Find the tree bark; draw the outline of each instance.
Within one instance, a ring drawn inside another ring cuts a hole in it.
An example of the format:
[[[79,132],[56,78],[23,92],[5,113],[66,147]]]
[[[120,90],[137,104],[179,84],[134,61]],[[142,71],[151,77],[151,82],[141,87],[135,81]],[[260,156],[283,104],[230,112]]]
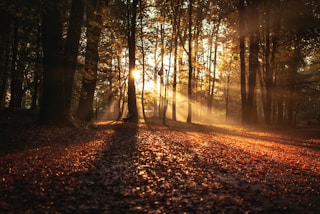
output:
[[[3,108],[4,106],[5,97],[6,93],[5,93],[7,85],[8,75],[9,52],[9,48],[11,25],[12,19],[9,13],[3,9],[1,9],[0,12],[0,108]]]
[[[42,14],[42,29],[43,59],[43,87],[42,100],[40,114],[40,122],[47,124],[57,124],[64,125],[68,124],[68,120],[66,116],[64,101],[63,90],[63,57],[61,53],[63,52],[62,25],[62,15],[61,13],[63,0],[49,0],[45,2]]]
[[[142,6],[143,8],[142,1],[139,1],[140,15],[140,34],[141,46],[142,64],[142,85],[141,96],[141,100],[142,114],[145,121],[146,117],[145,110],[144,102],[144,98],[145,82],[145,55],[144,40],[143,23],[143,11]]]
[[[180,18],[181,14],[180,1],[179,1],[175,4],[177,5],[172,5],[174,11],[173,18],[173,25],[174,45],[174,67],[173,78],[172,105],[172,120],[175,121],[176,121],[176,103],[177,83],[177,71],[178,63],[177,65],[178,57],[178,37],[180,33]]]
[[[36,62],[34,76],[33,94],[32,98],[31,107],[32,110],[38,110],[40,101],[40,96],[42,80],[42,65],[41,61],[42,57],[41,50],[41,31],[40,26],[37,26],[37,30],[38,30],[37,34],[37,38],[36,51],[37,52],[36,57]]]
[[[192,79],[193,75],[192,48],[192,14],[193,0],[189,0],[188,13],[189,22],[188,25],[188,32],[189,36],[188,47],[188,63],[189,67],[188,80],[188,110],[187,123],[191,123],[192,119]]]
[[[65,99],[67,115],[71,118],[71,109],[73,93],[73,88],[74,76],[76,68],[79,44],[83,22],[84,17],[86,0],[73,0],[72,3],[69,22],[69,26],[68,30],[67,37],[64,54],[64,81]]]
[[[137,8],[138,0],[133,0],[131,7],[128,11],[128,36],[129,58],[129,68],[128,89],[128,108],[131,122],[137,122],[138,120],[138,115],[136,99],[136,93],[134,76],[135,66],[135,58],[136,42],[135,38],[136,32],[136,22]],[[129,1],[127,1],[129,8]]]
[[[99,0],[95,1],[91,1],[91,4],[88,4],[87,9],[87,45],[86,50],[85,69],[85,73],[83,77],[80,98],[77,111],[77,115],[80,120],[88,122],[92,121],[93,115],[93,110],[94,94],[96,86],[99,56],[98,51],[99,46],[100,36],[102,29],[101,4],[99,4]]]
[[[18,69],[19,60],[18,59],[18,54],[19,34],[18,36],[19,28],[19,23],[18,18],[15,18],[13,22],[13,33],[12,50],[11,71],[11,89],[10,87],[11,96],[9,108],[12,109],[19,109],[21,108],[22,94],[22,79],[23,77],[22,70]]]
[[[247,113],[247,107],[246,88],[246,73],[245,54],[245,11],[244,0],[240,0],[239,3],[239,30],[240,56],[240,68],[241,94],[241,99],[242,119],[242,123],[246,123]]]

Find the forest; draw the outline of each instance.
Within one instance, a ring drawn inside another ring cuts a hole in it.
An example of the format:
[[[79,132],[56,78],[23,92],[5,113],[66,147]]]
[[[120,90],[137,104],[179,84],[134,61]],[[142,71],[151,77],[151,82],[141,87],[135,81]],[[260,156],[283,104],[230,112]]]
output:
[[[303,213],[319,213],[320,153],[320,3],[315,0],[60,0],[1,0],[0,7],[0,213]]]
[[[315,1],[214,1],[118,1],[33,1],[2,1],[0,6],[1,12],[0,54],[1,80],[0,85],[1,109],[18,110],[30,110],[38,113],[40,122],[48,124],[71,124],[84,122],[88,123],[98,119],[120,119],[129,113],[133,120],[154,116],[181,121],[206,123],[223,122],[238,122],[248,124],[259,124],[292,126],[309,123],[318,124],[317,117],[320,113],[319,72],[319,33],[320,29],[319,4]]]

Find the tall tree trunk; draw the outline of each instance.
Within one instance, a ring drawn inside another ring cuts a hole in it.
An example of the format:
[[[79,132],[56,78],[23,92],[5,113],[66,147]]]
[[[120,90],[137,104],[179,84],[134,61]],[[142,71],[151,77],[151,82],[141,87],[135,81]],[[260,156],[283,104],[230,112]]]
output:
[[[160,83],[159,100],[159,116],[160,118],[163,116],[164,106],[164,96],[163,92],[164,86],[164,73],[165,75],[164,68],[164,36],[164,27],[162,22],[161,21],[160,28],[160,51],[161,69],[159,75],[160,79]],[[160,10],[162,11],[161,13],[163,14],[163,8]]]
[[[116,57],[117,57],[117,61],[118,77],[119,92],[118,105],[119,113],[117,119],[118,120],[120,120],[123,115],[124,107],[124,98],[123,100],[124,93],[126,90],[126,85],[122,80],[122,72],[121,59],[121,55],[120,51],[118,51]]]
[[[208,66],[208,104],[207,102],[208,109],[208,113],[209,115],[213,106],[213,94],[212,89],[215,87],[213,86],[212,86],[214,79],[214,77],[212,77],[212,56],[216,47],[213,51],[213,39],[215,32],[216,34],[215,27],[213,27],[209,40],[209,53],[207,62]]]
[[[42,100],[40,114],[40,122],[47,124],[58,124],[63,125],[68,124],[68,121],[65,110],[63,91],[63,58],[61,53],[63,52],[62,26],[62,0],[46,0],[44,5],[42,15],[42,29],[43,59],[43,87]]]
[[[140,16],[140,35],[141,45],[142,63],[142,83],[141,100],[142,112],[144,120],[146,119],[145,109],[144,102],[144,98],[145,80],[145,55],[144,40],[143,23],[143,11],[142,6],[143,8],[142,1],[139,2]]]
[[[155,45],[153,53],[154,61],[154,66],[153,81],[154,89],[153,87],[154,95],[153,105],[154,111],[154,115],[152,116],[156,117],[159,113],[158,111],[161,109],[158,109],[158,100],[156,94],[157,96],[157,85],[158,71],[159,73],[158,66],[158,60],[157,56],[158,44],[158,37],[156,37],[155,40]],[[157,35],[159,33],[159,29],[157,25],[156,32]]]
[[[210,108],[213,108],[213,102],[215,94],[216,81],[217,59],[218,42],[218,33],[220,26],[220,19],[217,25],[217,29],[215,31],[216,33],[214,45],[214,50],[213,67],[213,75],[211,88],[210,91],[211,89],[210,95],[211,93],[210,100],[211,100],[210,104]]]
[[[246,123],[247,113],[247,108],[246,89],[246,73],[245,54],[245,11],[244,0],[240,0],[239,3],[239,30],[240,56],[240,66],[241,94],[241,99],[242,119],[242,123]]]
[[[274,67],[273,67],[275,59],[275,53],[277,49],[277,39],[276,35],[279,29],[280,23],[281,22],[277,22],[274,27],[272,34],[270,27],[271,20],[270,19],[271,7],[271,3],[275,3],[270,1],[266,1],[265,4],[266,9],[265,14],[266,14],[264,22],[265,24],[265,53],[264,57],[265,71],[265,76],[264,80],[265,86],[265,103],[264,107],[265,123],[269,125],[272,123],[273,117],[275,111],[273,108],[275,102],[274,99],[274,90],[275,86],[274,77]],[[277,7],[275,8],[279,8],[279,1],[276,1],[275,4]],[[274,13],[278,15],[278,12]]]
[[[178,51],[178,36],[180,33],[180,20],[181,12],[180,5],[180,1],[179,1],[175,4],[177,5],[172,5],[173,9],[174,9],[173,20],[173,25],[174,45],[174,67],[173,78],[172,105],[172,120],[175,121],[176,121],[176,103],[177,83],[177,71]]]
[[[22,86],[23,70],[19,68],[18,52],[19,36],[19,23],[18,18],[15,18],[13,25],[13,36],[12,51],[11,72],[11,94],[10,105],[10,109],[19,109],[21,108],[22,96]]]
[[[286,102],[287,117],[287,121],[288,125],[295,125],[294,122],[294,118],[295,104],[294,97],[295,91],[298,67],[302,59],[301,58],[301,48],[299,44],[298,45],[298,40],[300,40],[301,39],[297,39],[295,46],[293,59],[292,60],[291,65],[289,65],[289,71],[288,69],[289,74],[288,81],[288,93]]]
[[[82,85],[79,103],[77,111],[77,115],[79,119],[88,122],[92,120],[94,114],[93,111],[94,94],[96,86],[97,78],[97,74],[99,57],[98,50],[99,46],[100,36],[102,29],[101,4],[99,4],[100,0],[92,1],[88,4],[87,9],[87,45],[86,50],[85,69],[85,73],[82,81]]]
[[[226,115],[225,113],[226,117],[226,122],[228,121],[229,117],[229,100],[230,84],[231,80],[230,82],[230,74],[227,74],[227,77],[225,89],[224,91],[225,95],[225,105]],[[229,65],[230,69],[231,71],[231,60]]]
[[[65,99],[67,115],[71,118],[71,107],[72,101],[74,76],[76,68],[79,44],[81,33],[81,28],[82,28],[85,9],[86,0],[72,0],[68,31],[64,54],[64,64],[65,68],[64,75],[64,81]]]
[[[1,9],[0,12],[0,108],[3,108],[6,94],[6,90],[8,79],[8,73],[9,53],[9,47],[10,37],[11,25],[12,19],[9,13],[3,9]]]
[[[188,13],[188,20],[189,18],[188,29],[189,38],[188,45],[188,63],[189,67],[188,80],[188,110],[187,123],[191,123],[192,119],[192,79],[193,75],[192,48],[192,14],[193,0],[189,0]]]
[[[250,27],[250,33],[249,40],[250,44],[249,53],[249,66],[248,87],[247,109],[248,111],[248,122],[251,123],[256,122],[256,105],[255,98],[256,80],[257,72],[259,65],[258,56],[259,58],[259,12],[257,9],[257,2],[254,1],[252,6],[250,9],[249,16],[250,22],[248,23]]]
[[[134,122],[138,122],[138,115],[136,99],[136,93],[134,76],[135,66],[135,58],[136,42],[135,38],[136,32],[136,22],[137,8],[138,0],[134,0],[131,4],[129,0],[127,2],[129,8],[128,11],[128,36],[129,58],[129,68],[128,89],[128,108],[130,116],[130,120]]]
[[[270,125],[271,121],[272,101],[272,95],[271,91],[273,86],[273,74],[271,69],[270,68],[270,50],[271,46],[270,35],[270,28],[269,11],[267,11],[267,16],[265,21],[266,23],[266,28],[265,55],[264,59],[265,67],[265,79],[266,95],[265,99],[266,99],[264,111],[265,119],[265,123]]]
[[[36,58],[36,62],[34,76],[33,97],[32,95],[31,109],[36,110],[38,109],[40,100],[39,100],[41,88],[40,86],[42,82],[41,73],[42,75],[42,65],[41,60],[42,56],[41,51],[41,31],[40,26],[37,26],[38,30],[37,34],[37,38],[36,53],[37,51]]]
[[[258,65],[258,60],[259,44],[257,39],[255,35],[250,35],[250,49],[249,64],[249,68],[248,87],[248,94],[247,107],[249,115],[248,119],[249,121],[247,122],[251,123],[255,122],[256,109],[255,100],[255,96],[256,80]]]

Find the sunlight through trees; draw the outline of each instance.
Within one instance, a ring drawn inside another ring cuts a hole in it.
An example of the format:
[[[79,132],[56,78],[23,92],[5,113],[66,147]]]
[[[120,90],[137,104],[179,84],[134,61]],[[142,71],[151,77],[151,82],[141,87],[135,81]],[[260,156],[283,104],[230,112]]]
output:
[[[207,115],[209,121],[237,121],[248,124],[264,123],[268,125],[284,125],[319,124],[316,116],[320,114],[319,81],[319,4],[314,1],[253,1],[249,0],[229,1],[170,0],[162,1],[125,0],[113,1],[98,0],[89,4],[97,18],[92,18],[90,10],[84,11],[85,0],[78,2],[70,0],[58,3],[47,2],[41,7],[34,1],[3,1],[0,5],[2,23],[0,37],[0,57],[1,79],[0,84],[1,108],[37,110],[41,113],[42,122],[74,124],[80,121],[90,122],[100,118],[112,109],[117,108],[118,115],[113,119],[120,119],[129,113],[134,121],[141,117],[146,117],[145,111],[149,112],[147,117],[161,117],[165,123],[166,118],[191,122],[196,122],[195,114]],[[189,113],[184,117],[178,116],[179,106],[184,106],[184,111]],[[180,96],[189,98],[186,108],[179,100]],[[138,115],[136,111],[138,104],[144,110]],[[137,104],[137,97],[141,103]]]

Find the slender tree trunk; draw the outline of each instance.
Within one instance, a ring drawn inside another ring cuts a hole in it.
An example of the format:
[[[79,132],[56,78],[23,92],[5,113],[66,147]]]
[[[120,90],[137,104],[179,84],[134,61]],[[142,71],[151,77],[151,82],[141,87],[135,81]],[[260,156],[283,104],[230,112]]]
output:
[[[10,109],[19,109],[21,108],[22,96],[22,86],[23,70],[19,68],[18,52],[19,36],[18,34],[19,30],[19,23],[18,18],[15,18],[13,26],[13,36],[12,51],[11,72],[11,94],[10,105]]]
[[[242,117],[242,123],[246,123],[247,113],[247,107],[246,88],[246,73],[245,54],[245,11],[244,0],[240,0],[239,3],[239,31],[240,37],[239,35],[240,51],[240,66],[241,94],[241,99]]]
[[[228,73],[227,78],[227,80],[225,88],[225,101],[226,117],[226,121],[228,121],[229,117],[229,100],[230,84],[230,76]],[[231,60],[230,63],[231,65]]]
[[[0,108],[3,108],[6,94],[6,90],[8,79],[8,73],[9,53],[9,48],[10,36],[12,18],[8,12],[2,9],[0,11]]]
[[[211,74],[211,66],[212,50],[212,38],[209,38],[209,53],[207,59],[207,69],[208,67],[207,71],[208,79],[207,77],[208,85],[208,89],[207,94],[208,92],[207,102],[207,106],[208,114],[209,114],[212,108],[212,104],[213,102],[211,94],[212,75]]]
[[[255,100],[255,96],[256,80],[258,65],[258,60],[259,44],[257,39],[255,35],[250,35],[250,49],[249,64],[249,68],[248,87],[248,93],[247,108],[250,114],[248,119],[250,123],[255,122],[256,109]]]
[[[62,0],[46,0],[43,8],[42,17],[42,29],[43,59],[43,87],[42,100],[40,114],[40,122],[47,124],[58,124],[63,125],[68,124],[68,121],[65,110],[63,91],[63,58],[61,53],[63,49],[62,28]]]
[[[265,79],[266,95],[265,100],[266,98],[265,106],[264,110],[265,109],[264,113],[265,117],[265,123],[270,125],[271,121],[272,99],[271,91],[273,82],[273,75],[270,68],[270,43],[271,45],[270,38],[270,33],[269,16],[267,13],[266,24],[266,39],[265,44],[266,42],[265,53],[265,60],[264,58],[265,66]]]
[[[9,86],[8,82],[9,72],[10,54],[9,47],[5,54],[5,59],[3,71],[3,85],[1,85],[1,94],[0,106],[1,108],[4,107],[5,104],[6,92],[7,91]]]
[[[144,120],[146,119],[145,109],[144,102],[144,98],[145,80],[145,57],[144,40],[143,23],[143,16],[142,1],[139,1],[140,17],[140,35],[141,45],[142,63],[142,83],[141,100],[142,112]]]
[[[160,46],[161,68],[159,75],[160,77],[160,84],[159,101],[159,116],[160,118],[163,117],[164,105],[164,92],[163,94],[164,88],[164,73],[165,75],[164,68],[164,32],[164,27],[162,22],[161,21],[160,28]],[[161,10],[162,15],[163,17],[163,7]]]
[[[191,123],[192,119],[192,83],[193,71],[192,52],[192,14],[193,0],[189,0],[188,13],[188,17],[189,21],[188,30],[189,37],[188,46],[188,63],[189,67],[188,82],[188,110],[187,123]]]
[[[77,62],[79,44],[81,33],[81,28],[82,28],[85,9],[86,0],[72,0],[71,10],[70,15],[68,32],[67,37],[64,54],[64,70],[65,68],[64,75],[64,83],[65,99],[67,115],[71,118],[71,109],[72,101],[74,76],[76,68]]]
[[[136,45],[135,41],[136,29],[136,22],[137,8],[138,0],[133,0],[132,4],[128,0],[127,2],[128,6],[130,9],[128,9],[128,36],[129,58],[129,68],[128,89],[128,108],[130,116],[130,120],[134,122],[138,122],[138,115],[136,99],[136,93],[134,76],[135,66],[135,55]],[[131,9],[130,7],[130,3],[131,5]]]
[[[214,50],[213,67],[213,76],[211,88],[211,95],[210,100],[211,98],[211,103],[210,108],[214,107],[213,106],[213,102],[215,94],[216,80],[217,61],[217,57],[218,43],[218,33],[220,26],[220,20],[217,25],[216,36],[215,35]]]
[[[41,88],[40,86],[42,82],[41,73],[42,75],[42,65],[41,60],[42,56],[41,51],[41,31],[40,26],[38,26],[37,39],[37,46],[36,46],[37,58],[35,67],[34,78],[33,94],[32,98],[31,109],[35,110],[38,109],[39,105],[37,104],[40,102],[39,97],[41,97],[40,94]]]
[[[173,79],[172,106],[172,120],[175,121],[176,121],[176,102],[177,84],[177,73],[178,49],[178,36],[180,33],[180,18],[181,10],[179,5],[180,3],[180,1],[178,1],[176,6],[175,4],[173,7],[175,12],[174,11],[174,15],[173,20],[174,20],[173,25],[174,45],[174,66]]]
[[[256,116],[257,114],[255,98],[256,82],[256,78],[259,65],[259,60],[258,62],[259,56],[259,12],[257,9],[258,7],[257,2],[253,2],[250,9],[249,14],[250,22],[248,23],[250,27],[251,30],[249,38],[250,45],[249,52],[249,66],[248,87],[247,109],[248,111],[248,123],[252,123],[256,122]]]
[[[123,100],[124,93],[126,90],[126,84],[122,80],[123,76],[122,78],[121,56],[121,54],[122,53],[118,52],[116,58],[117,56],[117,60],[118,78],[119,92],[118,105],[119,113],[117,119],[120,120],[123,115],[124,107],[124,98]]]
[[[155,38],[155,42],[154,55],[154,77],[153,75],[154,94],[154,96],[155,94],[153,103],[154,111],[154,117],[156,117],[159,113],[160,109],[158,109],[157,99],[158,101],[156,94],[157,96],[157,86],[158,70],[158,61],[157,57],[158,43],[158,37]],[[155,33],[158,34],[159,30],[158,26]]]
[[[94,94],[96,86],[97,78],[97,73],[99,57],[98,50],[99,46],[100,36],[102,29],[101,4],[99,4],[99,0],[88,4],[87,11],[87,44],[86,51],[85,70],[85,74],[82,81],[82,85],[79,103],[77,113],[78,118],[84,121],[88,122],[92,120],[93,116],[93,110]]]

